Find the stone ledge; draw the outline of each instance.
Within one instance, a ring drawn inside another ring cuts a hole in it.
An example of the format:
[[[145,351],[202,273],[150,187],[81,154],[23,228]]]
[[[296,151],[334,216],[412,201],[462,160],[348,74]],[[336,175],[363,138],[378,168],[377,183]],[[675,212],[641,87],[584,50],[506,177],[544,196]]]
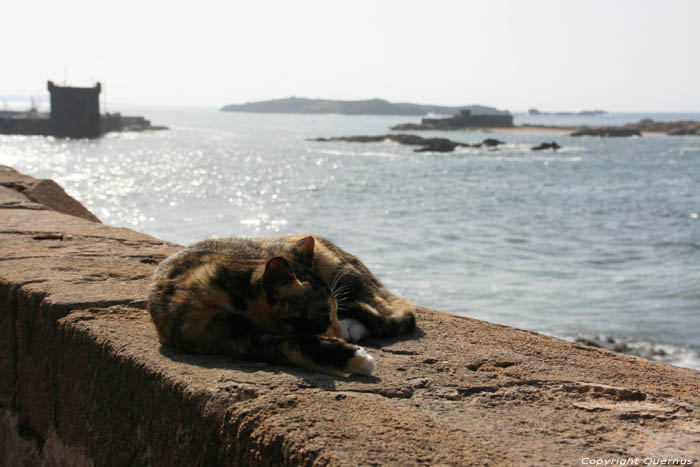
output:
[[[700,446],[700,373],[489,323],[423,309],[418,313],[418,331],[401,339],[372,339],[362,342],[378,363],[375,378],[335,378],[294,368],[231,360],[225,357],[182,354],[160,346],[143,305],[154,265],[178,246],[130,230],[115,228],[50,210],[0,209],[0,440],[0,465],[443,465],[526,464],[581,465],[581,458],[699,458]],[[0,190],[0,205],[12,197]]]
[[[78,201],[64,191],[62,187],[52,180],[48,179],[42,179],[38,180],[30,176],[22,174],[8,166],[0,165],[0,199],[4,199],[0,204],[0,208],[17,208],[18,201],[29,209],[37,209],[37,205],[43,207],[38,209],[49,209],[96,222],[101,221]],[[9,193],[8,190],[15,190],[14,194]]]

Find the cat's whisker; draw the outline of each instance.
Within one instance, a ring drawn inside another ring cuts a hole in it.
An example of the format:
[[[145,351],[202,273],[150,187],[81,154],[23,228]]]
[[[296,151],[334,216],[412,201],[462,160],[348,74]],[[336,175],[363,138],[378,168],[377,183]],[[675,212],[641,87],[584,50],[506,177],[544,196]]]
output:
[[[333,289],[333,294],[336,295],[340,293],[343,293],[349,290],[349,287],[347,286],[342,286],[338,288],[334,290]]]
[[[350,298],[350,294],[346,292],[335,297],[333,298],[338,302],[342,302],[346,301]]]
[[[331,291],[335,290],[336,286],[337,286],[340,279],[344,274],[340,274],[336,276],[335,276],[330,287]]]
[[[331,286],[331,290],[334,291],[341,281],[348,273],[347,271],[342,271],[341,273],[335,276],[332,282]]]
[[[332,295],[334,296],[338,296],[344,293],[348,293],[350,289],[350,285],[344,284],[339,287],[331,289],[332,291]]]

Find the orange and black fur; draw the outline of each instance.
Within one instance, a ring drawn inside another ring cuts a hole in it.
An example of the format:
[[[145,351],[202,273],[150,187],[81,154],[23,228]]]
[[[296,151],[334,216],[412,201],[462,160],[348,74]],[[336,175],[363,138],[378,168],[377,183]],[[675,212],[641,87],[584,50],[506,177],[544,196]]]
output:
[[[232,238],[206,240],[187,247],[163,261],[158,268],[148,301],[148,308],[162,343],[190,352],[225,354],[235,358],[294,365],[338,375],[371,374],[375,361],[361,348],[345,341],[356,342],[366,335],[391,336],[410,332],[415,326],[414,305],[390,294],[359,259],[347,253],[322,237],[299,235],[258,239]]]

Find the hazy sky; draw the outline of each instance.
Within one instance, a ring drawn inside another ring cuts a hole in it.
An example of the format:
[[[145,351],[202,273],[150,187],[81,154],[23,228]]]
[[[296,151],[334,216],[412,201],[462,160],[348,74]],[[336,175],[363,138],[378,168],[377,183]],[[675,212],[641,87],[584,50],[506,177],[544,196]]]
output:
[[[533,107],[545,110],[574,110],[599,108],[616,111],[700,111],[700,0],[629,1],[546,1],[532,0],[510,1],[260,1],[130,1],[108,2],[82,1],[40,2],[25,0],[4,2],[1,11],[0,95],[45,95],[47,79],[81,86],[101,80],[109,110],[118,110],[119,104],[213,106],[292,96],[346,99],[383,98],[390,100],[450,105],[482,104],[517,111]]]

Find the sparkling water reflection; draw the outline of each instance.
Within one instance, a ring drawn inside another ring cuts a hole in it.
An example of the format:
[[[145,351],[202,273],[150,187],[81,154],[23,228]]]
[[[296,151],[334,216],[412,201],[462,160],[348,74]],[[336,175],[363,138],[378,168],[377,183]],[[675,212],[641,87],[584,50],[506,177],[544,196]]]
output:
[[[199,110],[151,110],[140,113],[173,129],[167,132],[113,134],[97,141],[74,141],[40,137],[0,136],[0,162],[35,176],[55,179],[106,223],[129,227],[182,244],[217,235],[270,235],[309,231],[327,236],[363,259],[394,291],[428,307],[571,338],[581,337],[641,348],[638,353],[700,369],[700,233],[697,225],[700,202],[700,147],[697,137],[648,136],[621,140],[544,135],[498,134],[507,144],[496,151],[463,147],[451,154],[413,153],[412,148],[391,142],[364,144],[309,142],[306,138],[381,133],[407,118],[241,114]],[[428,133],[424,136],[439,136],[473,143],[491,135],[479,132]],[[555,139],[563,148],[558,153],[532,153],[530,146]],[[607,116],[616,123],[643,116]]]

